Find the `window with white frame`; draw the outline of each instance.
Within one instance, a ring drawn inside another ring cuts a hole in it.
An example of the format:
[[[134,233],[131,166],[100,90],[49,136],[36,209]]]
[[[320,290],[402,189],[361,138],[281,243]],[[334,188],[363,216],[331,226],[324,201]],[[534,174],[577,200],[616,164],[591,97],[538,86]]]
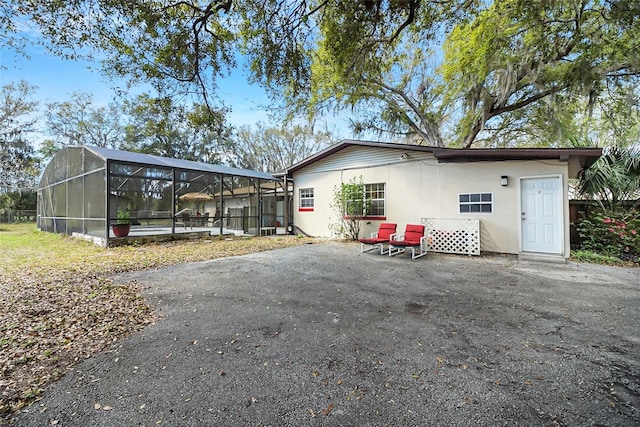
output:
[[[385,190],[385,183],[379,183],[377,184],[366,184],[357,191],[356,192],[359,198],[358,200],[351,200],[347,201],[347,205],[345,211],[345,216],[349,216],[348,212],[362,212],[362,217],[381,217],[385,216],[385,200],[384,196]]]
[[[459,196],[459,213],[493,213],[493,193],[461,193]]]
[[[362,217],[385,217],[385,183],[378,183],[374,184],[365,184],[349,195],[354,197],[357,193],[357,199],[349,199],[346,203],[344,216],[348,216],[356,212],[359,218],[361,213]]]
[[[314,207],[314,188],[306,188],[304,189],[300,189],[299,194],[299,208],[305,210],[312,210]]]
[[[368,208],[365,213],[365,216],[385,216],[385,183],[377,183],[373,184],[365,184],[364,189],[365,200],[369,201]]]

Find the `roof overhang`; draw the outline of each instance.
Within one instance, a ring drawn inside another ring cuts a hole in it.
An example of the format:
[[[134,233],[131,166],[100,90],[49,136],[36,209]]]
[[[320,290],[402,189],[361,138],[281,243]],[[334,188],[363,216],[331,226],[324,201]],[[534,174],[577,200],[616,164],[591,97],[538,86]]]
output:
[[[493,149],[454,149],[438,148],[433,151],[434,156],[441,163],[451,163],[493,161],[526,160],[555,160],[568,163],[569,173],[570,178],[576,177],[579,171],[592,165],[602,154],[602,149],[598,148],[575,149],[567,148],[515,148]]]
[[[468,149],[443,148],[405,144],[350,140],[344,140],[319,152],[287,168],[286,175],[290,177],[295,172],[318,161],[328,157],[348,147],[372,147],[408,151],[430,152],[441,163],[495,162],[500,161],[529,160],[555,160],[568,163],[569,177],[576,177],[579,171],[593,164],[602,155],[602,148],[584,148],[580,149],[562,148],[524,148]]]

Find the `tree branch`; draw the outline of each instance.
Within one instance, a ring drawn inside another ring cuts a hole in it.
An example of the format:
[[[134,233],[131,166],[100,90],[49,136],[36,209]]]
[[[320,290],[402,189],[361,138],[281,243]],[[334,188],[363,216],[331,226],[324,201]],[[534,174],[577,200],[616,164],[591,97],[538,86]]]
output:
[[[489,107],[483,115],[475,119],[470,132],[464,137],[463,142],[464,148],[470,148],[477,136],[484,127],[485,124],[492,118],[502,114],[520,109],[540,100],[567,87],[566,86],[548,89],[515,103],[497,108]]]
[[[434,144],[440,147],[444,147],[444,141],[443,141],[439,131],[440,124],[422,114],[421,110],[404,91],[388,85],[380,81],[375,81],[374,83],[393,94],[401,98],[403,101],[409,108],[420,120],[424,126],[419,126],[403,111],[403,115],[407,124],[429,144]],[[391,102],[388,98],[382,101]],[[400,110],[400,105],[396,104]]]

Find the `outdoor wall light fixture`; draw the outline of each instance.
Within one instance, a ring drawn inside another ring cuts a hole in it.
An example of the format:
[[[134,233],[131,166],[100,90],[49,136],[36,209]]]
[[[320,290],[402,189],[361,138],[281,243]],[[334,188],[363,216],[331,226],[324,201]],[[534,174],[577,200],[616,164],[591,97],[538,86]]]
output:
[[[504,175],[502,176],[501,177],[500,182],[501,186],[508,186],[508,176]]]

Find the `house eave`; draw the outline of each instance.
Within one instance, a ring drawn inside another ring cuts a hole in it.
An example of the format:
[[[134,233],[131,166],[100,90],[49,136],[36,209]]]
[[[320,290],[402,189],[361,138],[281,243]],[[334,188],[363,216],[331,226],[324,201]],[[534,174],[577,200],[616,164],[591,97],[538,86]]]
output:
[[[459,163],[497,161],[532,160],[555,160],[568,163],[570,177],[575,177],[581,169],[588,167],[596,161],[602,154],[602,148],[584,148],[580,149],[564,148],[524,148],[468,149],[444,148],[406,144],[351,140],[343,140],[289,167],[285,172],[286,176],[291,178],[292,174],[318,161],[328,157],[348,147],[356,146],[382,148],[412,152],[425,152],[432,153],[439,163]]]
[[[574,149],[569,148],[565,149],[547,148],[517,148],[495,149],[451,149],[444,148],[440,149],[435,149],[433,153],[439,163],[461,163],[491,161],[536,160],[555,160],[568,163],[569,173],[569,177],[576,177],[579,171],[592,165],[602,154],[602,148],[596,148]]]
[[[460,149],[436,148],[433,153],[439,162],[459,162],[482,161],[507,160],[533,160],[556,159],[562,161],[567,161],[573,158],[578,158],[582,159],[581,163],[587,165],[591,164],[601,156],[602,152],[601,148],[579,149],[534,148],[481,149]]]

